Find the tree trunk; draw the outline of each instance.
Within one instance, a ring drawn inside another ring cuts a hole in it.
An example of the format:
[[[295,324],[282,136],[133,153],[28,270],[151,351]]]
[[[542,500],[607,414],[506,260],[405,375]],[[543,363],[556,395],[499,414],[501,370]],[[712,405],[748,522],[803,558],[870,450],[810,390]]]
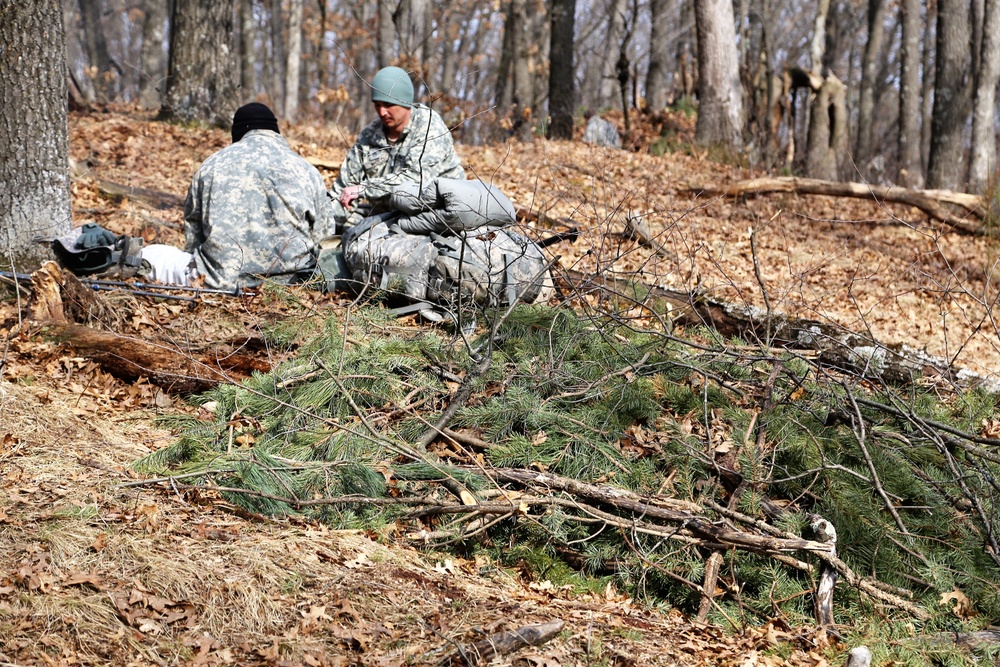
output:
[[[931,140],[927,182],[930,188],[960,189],[963,183],[963,132],[969,115],[971,91],[971,72],[970,46],[971,34],[969,0],[938,0],[937,38],[937,70],[935,80]]]
[[[14,271],[31,271],[51,256],[48,246],[32,243],[35,235],[50,237],[62,235],[69,230],[71,221],[65,48],[62,0],[40,0],[30,3],[19,0],[0,0],[0,115],[0,233],[0,263]]]
[[[920,155],[921,115],[920,98],[921,12],[922,0],[903,0],[902,11],[902,23],[900,87],[898,146],[898,167],[897,182],[907,187],[923,187],[923,174]]]
[[[292,122],[296,119],[299,103],[300,69],[302,50],[302,21],[304,5],[304,0],[290,0],[289,9],[287,59],[285,83],[285,93],[284,116],[288,122]]]
[[[512,4],[514,37],[512,72],[513,95],[515,135],[523,141],[531,141],[533,124],[532,113],[533,96],[534,90],[532,58],[532,45],[529,38],[530,24],[528,17],[528,0],[513,0]]]
[[[81,14],[85,49],[90,66],[94,68],[93,84],[100,100],[107,103],[113,99],[115,87],[112,82],[114,75],[104,30],[101,20],[102,8],[102,0],[78,0]]]
[[[229,126],[237,104],[235,93],[233,46],[233,0],[204,3],[199,0],[176,0],[171,28],[171,44],[165,101],[160,113],[162,118],[190,121],[199,120],[223,127]]]
[[[164,46],[166,34],[167,7],[165,2],[153,0],[145,3],[145,14],[142,33],[143,37],[141,54],[140,91],[140,105],[146,109],[158,109],[162,103],[163,84],[166,72],[166,62]]]
[[[609,6],[608,27],[603,58],[601,66],[601,77],[596,106],[602,109],[617,107],[616,100],[620,99],[618,83],[617,66],[619,55],[617,47],[621,42],[625,31],[626,0],[610,0]]]
[[[738,70],[735,29],[732,6],[730,0],[695,0],[696,23],[698,44],[699,104],[695,140],[702,145],[720,145],[734,151],[740,150],[743,121],[742,94]]]
[[[510,84],[512,67],[515,56],[515,34],[517,27],[517,18],[515,14],[514,2],[512,0],[506,5],[504,21],[504,28],[494,98],[494,102],[497,115],[502,118],[509,115],[511,107],[513,94]]]
[[[554,0],[551,12],[549,92],[549,108],[551,120],[549,128],[549,137],[553,139],[572,139],[575,108],[574,57],[575,19],[576,0]]]
[[[864,48],[860,89],[858,130],[855,143],[854,158],[855,165],[866,180],[870,178],[869,162],[873,156],[873,130],[875,99],[875,92],[878,85],[878,59],[881,53],[884,36],[885,0],[868,0],[868,32]]]
[[[797,79],[806,79],[812,95],[812,102],[810,110],[806,152],[806,174],[813,179],[838,180],[840,160],[844,159],[847,149],[847,132],[846,87],[832,74],[824,79],[815,73],[807,73],[796,70]]]
[[[251,100],[255,95],[257,78],[256,73],[256,29],[253,11],[253,0],[240,0],[239,12],[240,28],[240,80],[241,100],[245,102]]]
[[[284,25],[281,0],[271,0],[269,4],[270,45],[271,43],[269,87],[269,96],[276,107],[275,113],[284,116],[283,106],[284,100],[284,66],[287,62],[285,48]]]
[[[666,22],[667,11],[669,6],[669,0],[651,0],[650,4],[651,18],[651,25],[649,49],[650,54],[645,86],[646,90],[646,108],[653,111],[659,111],[665,108],[667,104],[667,53],[669,41],[669,27]]]
[[[394,50],[396,33],[393,18],[392,0],[377,0],[377,14],[378,26],[376,36],[376,43],[377,63],[379,68],[390,66],[393,62]]]
[[[1000,74],[1000,0],[987,0],[985,8],[984,26],[981,50],[980,66],[977,72],[973,110],[972,143],[969,178],[969,185],[973,191],[984,192],[992,185],[996,186],[995,177],[997,170],[996,159],[997,155],[995,123],[996,91]]]
[[[830,3],[830,0],[818,0],[816,14],[814,18],[813,32],[810,43],[810,59],[812,71],[822,75],[826,48],[826,26]]]
[[[926,16],[922,52],[921,111],[921,124],[920,147],[922,174],[922,181],[925,181],[929,162],[933,111],[933,91],[936,72],[936,66],[934,62],[935,53],[936,19],[937,3],[928,1],[925,6],[926,10]]]

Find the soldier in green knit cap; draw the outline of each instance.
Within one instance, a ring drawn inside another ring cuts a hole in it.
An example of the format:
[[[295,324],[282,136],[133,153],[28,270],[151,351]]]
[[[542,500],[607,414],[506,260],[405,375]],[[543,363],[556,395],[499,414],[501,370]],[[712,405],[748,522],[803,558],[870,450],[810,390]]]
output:
[[[400,67],[385,67],[376,74],[371,83],[371,99],[378,117],[363,130],[346,157],[330,194],[333,201],[334,215],[339,229],[354,225],[365,217],[379,211],[379,202],[388,196],[396,186],[408,181],[423,185],[437,178],[465,179],[464,171],[456,154],[450,131],[436,111],[414,101],[414,87],[408,74]]]

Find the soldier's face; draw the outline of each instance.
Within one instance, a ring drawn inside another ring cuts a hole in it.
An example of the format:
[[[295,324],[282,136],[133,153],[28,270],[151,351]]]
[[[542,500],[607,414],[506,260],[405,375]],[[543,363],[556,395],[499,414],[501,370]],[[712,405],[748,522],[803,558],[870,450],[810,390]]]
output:
[[[401,132],[405,129],[410,119],[412,109],[410,108],[397,105],[392,105],[381,102],[374,102],[374,107],[381,121],[384,130],[387,136],[391,139],[397,138]]]

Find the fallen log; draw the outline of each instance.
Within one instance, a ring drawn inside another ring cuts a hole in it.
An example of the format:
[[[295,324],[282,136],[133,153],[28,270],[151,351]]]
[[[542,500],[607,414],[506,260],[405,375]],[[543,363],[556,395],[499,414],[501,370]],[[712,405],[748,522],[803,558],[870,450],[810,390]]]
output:
[[[86,326],[97,312],[105,316],[113,309],[95,291],[87,288],[71,273],[63,271],[53,262],[48,262],[32,275],[32,296],[25,310],[25,318],[39,327],[39,334],[68,348],[76,355],[93,359],[108,373],[131,383],[144,376],[153,384],[167,390],[182,393],[197,393],[223,382],[239,382],[255,371],[266,372],[271,368],[267,361],[252,355],[226,350],[194,354],[173,347]]]
[[[151,383],[168,391],[187,394],[201,392],[221,383],[243,381],[254,371],[268,372],[271,366],[264,360],[248,354],[224,352],[193,354],[162,344],[151,343],[135,338],[76,324],[65,324],[52,322],[39,330],[42,337],[57,342],[72,351],[75,355],[92,359],[106,372],[127,382],[133,382],[144,377]]]
[[[565,624],[561,619],[541,624],[525,626],[515,630],[497,633],[477,642],[470,647],[460,649],[440,663],[445,665],[454,664],[477,665],[484,664],[498,656],[507,655],[527,646],[538,646],[548,641],[562,631]]]
[[[1000,238],[1000,230],[968,219],[970,215],[980,220],[988,213],[989,208],[981,197],[971,194],[937,190],[913,190],[901,187],[792,177],[766,177],[742,181],[726,185],[688,185],[680,189],[692,194],[727,197],[753,196],[778,192],[858,198],[912,206],[963,233]],[[953,213],[946,205],[958,206],[964,210],[962,215]]]

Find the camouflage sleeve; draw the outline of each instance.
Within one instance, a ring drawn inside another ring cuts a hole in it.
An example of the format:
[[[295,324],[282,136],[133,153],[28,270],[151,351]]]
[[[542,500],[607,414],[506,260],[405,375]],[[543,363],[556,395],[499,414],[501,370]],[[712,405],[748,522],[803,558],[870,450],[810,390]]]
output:
[[[199,169],[192,180],[184,203],[185,239],[185,252],[191,252],[205,242],[205,235],[202,223],[201,180],[201,170]]]

